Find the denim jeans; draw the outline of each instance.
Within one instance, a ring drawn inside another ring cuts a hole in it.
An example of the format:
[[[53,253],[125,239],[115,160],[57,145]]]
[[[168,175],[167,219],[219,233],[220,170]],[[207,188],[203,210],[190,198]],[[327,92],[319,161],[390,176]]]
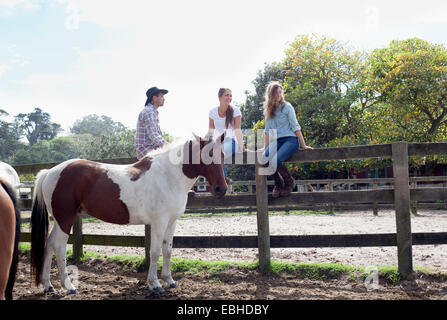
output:
[[[234,138],[228,138],[227,140],[226,138],[222,144],[222,149],[225,154],[225,159],[232,156],[236,151],[236,142]],[[224,165],[224,174],[227,179],[227,172],[225,164]]]
[[[300,144],[298,138],[289,136],[287,137],[283,137],[276,140],[269,144],[265,150],[263,155],[265,159],[269,161],[274,165],[276,164],[277,169],[283,162],[287,160],[300,148]],[[276,150],[276,154],[274,151],[270,153],[270,150]],[[276,149],[275,147],[276,144]]]

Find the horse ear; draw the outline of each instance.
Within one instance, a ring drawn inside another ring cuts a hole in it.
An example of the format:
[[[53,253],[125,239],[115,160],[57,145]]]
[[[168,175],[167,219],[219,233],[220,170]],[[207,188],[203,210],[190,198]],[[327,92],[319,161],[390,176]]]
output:
[[[201,141],[201,137],[198,136],[194,133],[192,133],[194,137],[197,141],[198,142],[200,143]]]
[[[216,139],[216,141],[220,141],[220,143],[223,143],[224,142],[226,133],[224,132],[223,134]]]

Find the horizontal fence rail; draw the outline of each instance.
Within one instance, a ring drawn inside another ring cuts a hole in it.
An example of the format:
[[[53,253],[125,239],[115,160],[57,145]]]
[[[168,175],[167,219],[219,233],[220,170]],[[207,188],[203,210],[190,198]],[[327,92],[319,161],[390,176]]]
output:
[[[341,247],[381,247],[396,246],[396,233],[388,233],[386,234],[352,234],[330,235],[270,235],[270,244],[271,248],[302,248]],[[258,248],[258,237],[254,235],[252,236],[175,236],[173,240],[173,248]],[[89,234],[87,235],[82,235],[82,241],[84,245],[106,246],[133,247],[145,247],[145,236],[117,235],[109,235]],[[447,232],[441,232],[437,233],[412,233],[413,245],[422,245],[447,244]],[[30,242],[31,236],[29,232],[22,233],[21,242]],[[74,244],[74,237],[70,234],[68,244]]]
[[[278,207],[290,206],[291,203],[307,204],[324,203],[361,203],[390,202],[394,202],[394,189],[380,189],[378,190],[364,190],[307,192],[305,193],[295,192],[286,198],[274,198],[269,194],[268,201],[269,206]],[[256,207],[256,194],[248,194],[228,195],[221,199],[215,197],[210,195],[195,195],[188,196],[187,209],[216,208],[227,208]],[[447,201],[447,188],[443,188],[429,187],[431,188],[410,189],[412,201]],[[30,210],[32,205],[32,199],[20,199],[22,210]]]
[[[271,183],[263,176],[258,174],[259,165],[256,161],[257,153],[237,153],[225,163],[241,165],[255,164],[256,175],[256,193],[248,194],[228,195],[221,199],[205,195],[192,194],[188,197],[187,210],[211,208],[257,208],[258,234],[255,236],[234,236],[174,237],[174,248],[258,248],[260,269],[267,270],[270,263],[270,248],[327,247],[398,246],[398,268],[404,279],[412,272],[412,245],[447,244],[447,233],[411,233],[410,201],[447,201],[447,188],[438,187],[424,188],[415,188],[416,182],[445,181],[445,177],[438,180],[431,180],[426,177],[409,178],[408,173],[408,157],[413,156],[420,157],[437,154],[447,154],[447,143],[409,143],[401,142],[391,144],[314,149],[314,150],[298,150],[287,162],[303,162],[349,160],[373,158],[392,158],[395,177],[386,179],[362,179],[367,183],[389,183],[394,188],[342,191],[294,192],[289,197],[274,199],[267,193],[267,186]],[[379,203],[383,202],[394,203],[396,214],[396,234],[319,235],[270,235],[268,215],[269,208],[289,207],[299,204],[338,203]],[[149,250],[150,227],[146,226],[145,236],[86,235],[82,233],[82,219],[78,217],[73,228],[74,232],[70,236],[69,243],[73,243],[75,253],[82,254],[82,244],[142,247],[146,247],[146,256]],[[29,173],[36,174],[39,170],[53,167],[59,163],[13,166],[20,174]],[[98,160],[100,162],[118,164],[128,164],[136,162],[136,158]],[[305,184],[331,183],[327,180],[304,180]],[[22,200],[22,208],[31,208],[31,200]],[[23,233],[21,241],[29,241],[29,233]],[[352,183],[351,179],[340,179],[339,183]],[[252,181],[247,185],[253,185]]]

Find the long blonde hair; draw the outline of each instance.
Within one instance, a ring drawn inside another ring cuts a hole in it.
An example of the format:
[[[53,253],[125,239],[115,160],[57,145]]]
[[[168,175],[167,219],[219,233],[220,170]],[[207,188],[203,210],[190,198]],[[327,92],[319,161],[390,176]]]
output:
[[[283,89],[281,84],[277,81],[273,81],[268,84],[265,93],[263,106],[264,116],[267,118],[273,118],[275,114],[275,105],[276,101],[275,96],[276,96],[276,92],[279,88]],[[281,104],[285,102],[284,98],[281,102]]]

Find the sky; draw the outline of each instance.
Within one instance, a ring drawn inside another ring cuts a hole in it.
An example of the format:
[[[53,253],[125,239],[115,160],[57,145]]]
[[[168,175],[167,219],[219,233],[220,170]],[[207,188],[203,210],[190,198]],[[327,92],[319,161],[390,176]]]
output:
[[[31,112],[38,107],[49,113],[53,122],[60,123],[67,134],[75,121],[89,114],[106,115],[132,129],[136,128],[136,120],[145,103],[147,89],[153,86],[169,90],[164,105],[159,111],[161,129],[176,137],[190,137],[192,133],[203,134],[207,131],[209,110],[219,104],[217,93],[220,87],[232,88],[234,106],[245,101],[245,91],[254,92],[253,80],[265,64],[282,60],[284,51],[297,35],[316,33],[337,39],[358,50],[368,51],[387,46],[391,40],[418,37],[433,43],[447,45],[447,1],[435,0],[416,1],[410,0],[339,1],[259,0],[187,0],[144,1],[140,0],[0,0],[0,108],[12,115]]]

